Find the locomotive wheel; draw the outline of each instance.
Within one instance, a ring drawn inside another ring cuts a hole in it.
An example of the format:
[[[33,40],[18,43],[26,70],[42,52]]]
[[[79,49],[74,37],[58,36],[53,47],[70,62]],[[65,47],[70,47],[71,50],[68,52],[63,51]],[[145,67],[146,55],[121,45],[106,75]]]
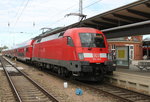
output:
[[[62,67],[58,68],[58,75],[62,76],[63,78],[64,76],[64,69],[65,68]]]
[[[98,81],[103,82],[104,80],[104,73],[103,69],[100,69],[99,72],[100,73],[98,77],[97,75],[95,79]]]
[[[72,75],[70,71],[69,71],[65,68],[63,68],[63,73],[66,78],[70,77]]]
[[[62,73],[61,68],[62,67],[58,68],[58,75],[60,75],[61,77]]]
[[[113,75],[113,71],[108,71],[107,74],[109,75]]]

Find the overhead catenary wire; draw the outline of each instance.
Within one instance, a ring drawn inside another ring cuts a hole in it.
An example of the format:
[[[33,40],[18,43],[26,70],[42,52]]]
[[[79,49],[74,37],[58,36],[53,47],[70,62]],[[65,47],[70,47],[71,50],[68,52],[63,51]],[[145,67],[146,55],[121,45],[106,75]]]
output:
[[[52,16],[50,17],[52,18],[65,12],[76,6],[78,3],[75,4],[59,12]],[[63,17],[53,22],[51,25],[55,25],[54,24],[59,22],[65,19],[65,17]],[[85,1],[87,0],[83,0]]]
[[[14,28],[22,15],[27,6],[29,2],[29,0],[27,0],[26,4],[25,5],[20,14],[17,18],[15,23],[14,26]]]
[[[88,8],[101,1],[103,0],[99,0],[97,1],[96,1],[84,7],[83,10]],[[51,24],[51,26],[55,24],[60,22],[61,21],[65,19],[65,17],[60,18],[59,20],[55,21]],[[78,12],[78,10],[74,11],[77,12]]]
[[[61,12],[61,14],[71,9],[77,5],[79,4],[77,3],[75,3],[75,4],[59,12],[52,16],[50,17],[56,17],[54,16],[60,15]],[[87,0],[82,0],[85,1]]]
[[[17,12],[14,17],[14,18],[18,16],[20,11],[21,11],[21,9],[23,5],[25,2],[26,1],[23,1],[20,6]]]
[[[14,29],[17,24],[19,20],[23,14],[27,6],[28,6],[29,0],[27,0],[27,3],[26,1],[25,5],[21,11],[20,15],[19,13],[15,15],[19,15],[18,16],[14,25]],[[68,11],[69,10],[74,7],[75,7],[75,4],[71,6],[64,10],[61,10],[63,11],[56,13],[59,14],[65,12],[66,12],[66,9]],[[54,21],[51,25],[57,24],[58,23],[65,19],[63,16],[62,18],[61,18],[58,20]],[[83,9],[85,9],[95,4],[100,1],[102,0],[99,0],[95,2],[90,4],[90,5],[84,7]],[[53,16],[52,16],[53,18],[56,14]],[[19,12],[19,11],[18,10],[18,12]],[[34,23],[35,25],[35,22]]]
[[[27,0],[27,1],[24,6],[20,14],[20,15],[19,14],[19,10],[17,15],[16,13],[16,17],[18,14],[19,16],[18,16],[14,24],[13,29],[14,31],[16,24],[17,26],[17,24],[23,13],[27,6],[29,2],[29,0]],[[14,35],[13,38],[13,47],[15,44],[15,34],[12,35]]]
[[[84,9],[88,8],[93,5],[103,0],[99,0],[97,1],[96,1],[89,5],[83,8]]]

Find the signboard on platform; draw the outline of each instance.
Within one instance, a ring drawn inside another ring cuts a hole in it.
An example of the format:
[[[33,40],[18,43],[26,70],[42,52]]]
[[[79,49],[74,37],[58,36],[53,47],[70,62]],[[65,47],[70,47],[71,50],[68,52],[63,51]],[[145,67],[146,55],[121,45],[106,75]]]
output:
[[[125,58],[125,50],[118,50],[118,58]]]
[[[128,66],[129,62],[129,47],[127,46],[117,46],[116,49],[116,55],[117,65],[122,66]]]
[[[116,52],[117,50],[116,54],[117,56],[115,57],[119,60],[127,60],[128,58],[128,47],[124,46],[125,47],[117,47],[117,48]]]

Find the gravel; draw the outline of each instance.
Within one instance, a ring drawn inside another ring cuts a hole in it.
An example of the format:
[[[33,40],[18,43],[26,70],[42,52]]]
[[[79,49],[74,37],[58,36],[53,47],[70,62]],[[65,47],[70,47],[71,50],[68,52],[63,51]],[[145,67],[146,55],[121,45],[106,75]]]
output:
[[[103,96],[105,95],[100,95],[99,93],[89,89],[81,85],[76,85],[68,82],[68,88],[64,88],[64,83],[65,81],[59,78],[52,75],[46,73],[39,70],[37,70],[37,68],[32,67],[22,63],[18,62],[16,62],[17,66],[20,66],[24,68],[23,71],[31,77],[37,82],[45,89],[54,96],[60,100],[60,102],[116,102],[116,100],[111,98],[112,97]],[[77,88],[79,88],[83,90],[83,95],[79,96],[75,94],[76,87]]]
[[[5,75],[4,71],[1,70],[0,73],[0,102],[16,102],[16,100],[15,100],[11,89],[8,81]]]

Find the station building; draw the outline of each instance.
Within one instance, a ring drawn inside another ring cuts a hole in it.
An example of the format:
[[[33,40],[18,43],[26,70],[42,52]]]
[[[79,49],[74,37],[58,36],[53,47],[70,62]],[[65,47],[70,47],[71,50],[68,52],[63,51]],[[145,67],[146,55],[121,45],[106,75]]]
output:
[[[124,66],[129,66],[129,61],[134,60],[142,60],[143,56],[143,52],[142,45],[143,47],[142,43],[143,44],[142,42],[143,36],[133,36],[131,37],[124,37],[118,38],[108,39],[109,48],[110,54],[110,56],[112,59],[117,61],[117,65]]]

